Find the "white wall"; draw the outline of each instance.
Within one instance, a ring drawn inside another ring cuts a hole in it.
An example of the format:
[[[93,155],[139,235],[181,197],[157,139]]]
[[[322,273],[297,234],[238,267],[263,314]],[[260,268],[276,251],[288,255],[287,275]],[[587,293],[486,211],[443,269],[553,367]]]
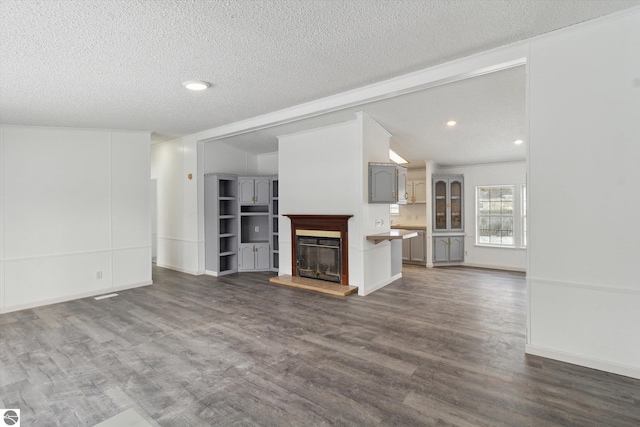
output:
[[[2,214],[0,220],[0,311],[5,312],[143,285],[151,284],[151,252],[149,210],[149,133],[37,127],[1,126],[0,131],[0,210]],[[97,272],[102,272],[102,278],[97,278]]]
[[[368,205],[367,186],[367,162],[388,161],[389,135],[366,115],[359,115],[355,120],[279,137],[279,160],[280,210],[282,214],[353,215],[349,222],[349,281],[351,285],[358,286],[360,295],[364,295],[390,282],[390,251],[388,243],[380,243],[377,248],[372,248],[371,243],[365,241],[365,235],[389,230],[388,205]],[[281,217],[279,223],[280,235],[280,274],[291,274],[291,227],[289,218]],[[375,228],[375,218],[385,219],[385,228]]]
[[[445,174],[464,174],[465,250],[465,265],[521,271],[526,271],[526,249],[521,248],[521,229],[518,219],[520,215],[520,191],[522,185],[526,184],[526,162],[511,162],[507,163],[501,163],[448,167],[438,167],[438,173]],[[477,186],[492,186],[495,185],[513,185],[515,194],[514,203],[514,238],[516,248],[489,247],[476,245],[475,192]]]
[[[204,174],[212,173],[225,174],[235,174],[245,175],[258,174],[258,160],[257,156],[246,152],[222,141],[204,142]]]
[[[257,162],[258,168],[257,173],[260,175],[278,175],[278,160],[279,156],[277,151],[272,153],[268,153],[257,155]]]
[[[640,378],[640,282],[636,268],[640,247],[640,229],[633,217],[640,209],[640,167],[640,54],[640,11],[633,12],[531,42],[529,65],[529,221],[530,227],[528,271],[529,299],[529,327],[527,352],[534,353]]]
[[[202,163],[203,155],[194,135],[151,145],[151,179],[156,180],[158,190],[157,205],[158,209],[157,216],[158,240],[157,245],[157,265],[193,274],[203,274],[204,268],[203,182]],[[187,178],[190,173],[191,179]]]

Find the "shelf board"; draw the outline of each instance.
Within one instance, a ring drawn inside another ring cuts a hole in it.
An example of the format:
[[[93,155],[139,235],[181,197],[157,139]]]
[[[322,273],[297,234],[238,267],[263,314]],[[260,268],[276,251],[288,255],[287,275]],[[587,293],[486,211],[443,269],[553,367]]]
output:
[[[237,218],[237,215],[221,215],[220,214],[219,219],[233,219]]]
[[[219,255],[220,257],[232,255],[234,255],[237,253],[234,251],[230,251],[226,252],[221,252]]]
[[[243,244],[247,244],[264,243],[269,243],[269,241],[267,240],[248,240],[246,241],[242,241],[238,243]]]
[[[238,199],[234,196],[221,196],[217,198],[220,200],[233,200],[231,201]]]
[[[241,211],[240,216],[267,216],[270,214],[267,212],[242,212]]]
[[[274,250],[272,251],[274,254],[278,254],[279,252],[279,250]]]
[[[219,235],[219,238],[222,238],[233,237],[237,235],[233,233],[224,233]]]
[[[278,236],[279,234],[279,232],[274,232],[272,233],[274,236]]]

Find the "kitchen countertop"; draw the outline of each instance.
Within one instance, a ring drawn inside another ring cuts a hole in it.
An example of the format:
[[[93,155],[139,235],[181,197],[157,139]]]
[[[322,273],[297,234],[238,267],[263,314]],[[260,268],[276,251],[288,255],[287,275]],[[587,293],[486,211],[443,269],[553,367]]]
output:
[[[393,229],[388,232],[372,235],[366,236],[367,240],[371,240],[376,244],[382,241],[389,240],[401,240],[415,237],[419,234],[414,230],[400,229]]]
[[[412,225],[394,224],[389,228],[394,229],[417,230],[425,230],[426,232],[426,225],[422,225],[418,224]]]

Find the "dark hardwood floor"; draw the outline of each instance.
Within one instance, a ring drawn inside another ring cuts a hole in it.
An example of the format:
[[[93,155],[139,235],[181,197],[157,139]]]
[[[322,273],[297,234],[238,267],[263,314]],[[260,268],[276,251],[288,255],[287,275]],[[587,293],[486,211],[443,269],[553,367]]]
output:
[[[133,406],[162,426],[250,425],[273,426],[333,425],[544,426],[640,426],[640,381],[524,354],[525,334],[525,283],[523,274],[464,268],[429,269],[407,265],[400,280],[366,297],[336,297],[267,283],[270,273],[245,273],[218,278],[188,275],[153,267],[154,286],[119,292],[120,296],[97,301],[92,298],[0,315],[0,408],[21,408],[23,426],[92,426]]]

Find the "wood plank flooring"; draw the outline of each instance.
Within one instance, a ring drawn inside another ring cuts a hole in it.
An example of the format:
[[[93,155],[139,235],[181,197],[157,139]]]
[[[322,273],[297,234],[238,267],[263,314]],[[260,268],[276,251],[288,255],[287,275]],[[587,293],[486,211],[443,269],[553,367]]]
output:
[[[309,425],[388,426],[640,426],[640,381],[524,354],[525,332],[525,283],[523,274],[464,268],[428,269],[418,266],[405,266],[402,279],[366,297],[339,297],[270,284],[268,273],[242,273],[222,277],[194,276],[154,267],[154,285],[120,292],[119,296],[98,301],[89,298],[0,316],[0,408],[21,408],[23,426],[92,426],[131,408],[162,426],[305,426]]]

